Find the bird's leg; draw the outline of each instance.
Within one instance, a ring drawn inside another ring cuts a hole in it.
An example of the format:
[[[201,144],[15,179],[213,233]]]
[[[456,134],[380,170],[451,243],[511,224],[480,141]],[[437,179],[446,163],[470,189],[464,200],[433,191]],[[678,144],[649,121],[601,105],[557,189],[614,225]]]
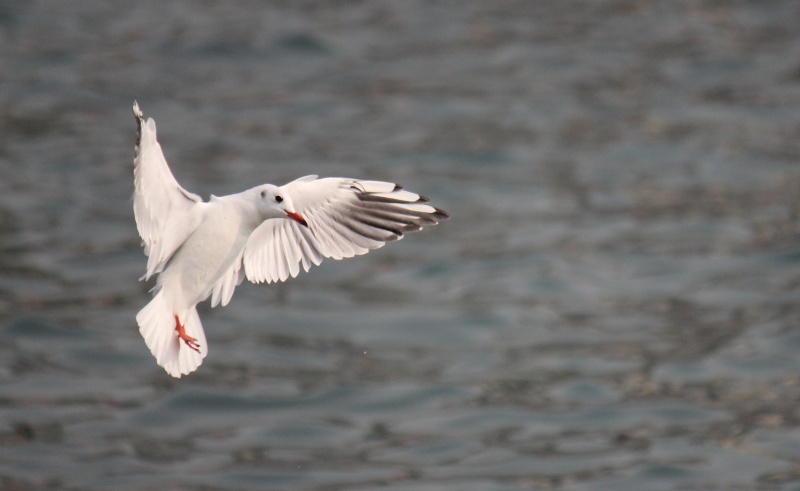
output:
[[[199,353],[200,353],[199,349],[200,345],[197,343],[197,339],[188,335],[185,330],[185,327],[181,323],[178,316],[175,314],[176,326],[176,330],[180,339],[182,339],[189,348]]]

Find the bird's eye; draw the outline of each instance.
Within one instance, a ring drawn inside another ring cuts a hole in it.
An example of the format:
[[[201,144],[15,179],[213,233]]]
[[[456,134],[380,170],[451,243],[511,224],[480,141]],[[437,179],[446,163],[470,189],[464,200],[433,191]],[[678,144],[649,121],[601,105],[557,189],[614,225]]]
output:
[[[281,203],[283,201],[283,197],[280,195],[276,195],[275,198],[276,202]]]
[[[260,196],[261,194],[261,198],[264,198],[266,195],[266,191],[261,191]]]

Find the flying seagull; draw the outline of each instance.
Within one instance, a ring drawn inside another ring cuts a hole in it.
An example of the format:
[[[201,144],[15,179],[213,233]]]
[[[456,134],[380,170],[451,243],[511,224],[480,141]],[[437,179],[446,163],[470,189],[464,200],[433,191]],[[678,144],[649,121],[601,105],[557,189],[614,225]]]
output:
[[[364,254],[404,235],[450,217],[447,213],[428,204],[428,200],[393,183],[345,178],[323,178],[313,175],[303,177],[282,186],[263,184],[236,194],[218,197],[212,195],[207,202],[180,186],[170,170],[157,139],[155,120],[146,119],[135,101],[132,108],[139,128],[135,149],[133,205],[136,223],[148,261],[144,281],[158,274],[153,298],[136,316],[140,332],[158,364],[174,377],[180,377],[196,370],[208,352],[206,338],[195,305],[211,297],[211,307],[228,304],[236,287],[246,278],[253,283],[285,281],[327,258],[340,259]]]

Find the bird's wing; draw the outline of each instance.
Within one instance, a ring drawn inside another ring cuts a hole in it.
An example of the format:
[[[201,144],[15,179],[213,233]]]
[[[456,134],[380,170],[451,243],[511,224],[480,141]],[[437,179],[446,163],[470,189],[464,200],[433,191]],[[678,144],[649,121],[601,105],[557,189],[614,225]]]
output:
[[[216,307],[218,305],[224,306],[228,304],[231,299],[236,287],[241,284],[245,276],[242,267],[242,258],[244,251],[243,249],[236,260],[235,259],[229,268],[216,283],[212,289],[211,294],[211,308]]]
[[[308,227],[287,219],[273,219],[263,222],[249,237],[244,251],[243,262],[247,278],[254,283],[283,281],[298,274],[301,266],[307,272],[312,264],[319,265],[324,257],[339,259],[363,254],[383,246],[386,242],[401,239],[404,233],[421,230],[423,225],[432,225],[450,217],[447,213],[427,204],[428,200],[393,183],[342,178],[317,179],[317,176],[306,176],[283,186],[284,193],[291,198],[295,211],[306,220]]]
[[[189,192],[180,186],[170,171],[157,138],[155,121],[151,118],[145,121],[137,103],[134,101],[133,110],[138,126],[138,135],[135,149],[134,170],[135,193],[133,198],[136,223],[148,258],[147,271],[143,278],[148,279],[153,275],[162,271],[170,257],[197,227],[202,219],[198,206],[203,200],[197,195]]]

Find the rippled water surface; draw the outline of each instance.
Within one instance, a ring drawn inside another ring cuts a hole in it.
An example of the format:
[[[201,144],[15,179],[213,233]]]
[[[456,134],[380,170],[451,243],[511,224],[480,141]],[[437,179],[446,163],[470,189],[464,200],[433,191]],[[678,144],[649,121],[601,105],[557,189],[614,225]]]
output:
[[[762,2],[592,0],[497,2],[3,2],[0,13],[0,488],[12,490],[475,490],[800,490],[800,61],[800,4],[794,0]],[[129,109],[134,96],[159,125],[159,136],[179,182],[203,196],[229,194],[263,182],[283,183],[309,173],[398,181],[452,213],[452,220],[363,257],[324,265],[286,285],[242,285],[224,310],[200,305],[211,351],[198,372],[176,381],[156,365],[136,330],[134,315],[148,301],[150,284],[136,281],[146,268],[131,208],[134,121]]]

